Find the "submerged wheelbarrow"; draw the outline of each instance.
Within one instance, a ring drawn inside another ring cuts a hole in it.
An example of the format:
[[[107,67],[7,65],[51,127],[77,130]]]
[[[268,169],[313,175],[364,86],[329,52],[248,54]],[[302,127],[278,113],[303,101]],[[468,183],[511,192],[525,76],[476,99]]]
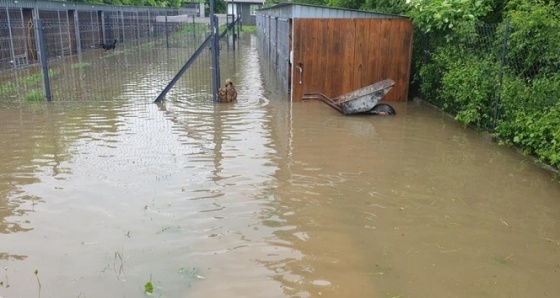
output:
[[[353,114],[386,114],[393,115],[397,113],[390,105],[382,103],[383,104],[378,104],[381,99],[390,91],[395,84],[394,80],[387,79],[342,95],[332,99],[321,93],[317,92],[304,93],[303,98],[304,100],[315,99],[322,101],[339,112],[346,115]]]

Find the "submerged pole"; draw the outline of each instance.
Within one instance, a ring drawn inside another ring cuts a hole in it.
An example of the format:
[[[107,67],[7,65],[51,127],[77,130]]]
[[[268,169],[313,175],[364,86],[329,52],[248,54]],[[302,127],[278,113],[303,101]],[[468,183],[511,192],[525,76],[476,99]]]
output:
[[[50,84],[48,70],[47,56],[46,53],[43,26],[42,20],[36,18],[35,24],[38,36],[37,41],[38,41],[39,55],[42,68],[45,92],[45,98],[49,103],[52,99]]]
[[[210,24],[212,40],[211,52],[211,56],[212,82],[212,97],[214,102],[218,101],[217,91],[219,87],[219,57],[218,59],[219,51],[219,42],[218,23],[217,18],[214,13],[214,0],[210,0]]]

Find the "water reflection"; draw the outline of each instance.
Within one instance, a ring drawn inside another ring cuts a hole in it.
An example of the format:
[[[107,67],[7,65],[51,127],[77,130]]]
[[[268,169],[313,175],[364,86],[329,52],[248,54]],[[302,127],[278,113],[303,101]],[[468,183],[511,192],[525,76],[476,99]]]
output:
[[[105,297],[143,296],[143,285],[151,279],[157,295],[169,297],[357,297],[432,296],[437,297],[526,296],[560,291],[557,283],[560,205],[560,185],[547,173],[513,151],[499,147],[417,102],[395,104],[398,117],[345,117],[319,101],[290,103],[276,89],[268,67],[257,54],[255,35],[244,34],[239,52],[222,51],[222,78],[231,77],[238,87],[239,97],[236,104],[213,104],[208,94],[191,90],[187,81],[181,82],[166,102],[156,105],[147,93],[155,92],[168,72],[149,61],[118,90],[118,100],[93,102],[54,102],[50,105],[3,105],[0,111],[0,164],[0,266],[8,268],[10,288],[0,288],[2,296],[31,297],[40,293],[28,283],[36,267],[40,272],[42,296],[98,296],[100,289]],[[197,84],[208,86],[210,82],[202,79]]]

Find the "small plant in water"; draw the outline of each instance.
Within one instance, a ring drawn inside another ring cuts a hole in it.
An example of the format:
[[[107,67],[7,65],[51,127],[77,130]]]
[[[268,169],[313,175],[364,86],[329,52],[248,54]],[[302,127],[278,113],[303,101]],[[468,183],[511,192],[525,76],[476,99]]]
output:
[[[41,294],[41,287],[42,289],[41,283],[38,276],[38,269],[35,269],[34,274],[35,274],[38,285],[39,290],[38,293],[38,297],[40,298]]]
[[[35,102],[44,100],[44,95],[42,91],[35,89],[30,89],[26,94],[23,99],[28,102]]]
[[[145,294],[149,295],[153,294],[153,290],[154,290],[152,282],[152,276],[150,273],[150,279],[144,286],[144,290]]]

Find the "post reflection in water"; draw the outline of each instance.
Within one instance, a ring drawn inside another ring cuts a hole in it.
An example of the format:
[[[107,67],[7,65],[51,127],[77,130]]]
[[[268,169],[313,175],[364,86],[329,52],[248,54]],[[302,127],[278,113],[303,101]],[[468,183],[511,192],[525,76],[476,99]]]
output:
[[[116,88],[120,100],[96,102],[54,102],[50,105],[11,105],[1,101],[0,114],[0,266],[7,268],[1,277],[0,297],[115,297],[144,295],[144,285],[151,280],[156,297],[509,297],[550,296],[560,290],[558,283],[560,235],[560,185],[552,176],[512,150],[501,147],[417,102],[396,103],[397,117],[343,116],[321,102],[290,102],[277,90],[271,69],[258,54],[256,36],[243,33],[239,51],[222,51],[222,79],[231,78],[237,86],[238,102],[231,104],[212,104],[207,93],[194,95],[184,80],[170,93],[172,99],[157,105],[143,95],[160,87],[158,68],[146,65],[146,75],[133,75],[125,86]],[[203,76],[196,84],[212,86]],[[34,279],[37,268],[40,288]]]

